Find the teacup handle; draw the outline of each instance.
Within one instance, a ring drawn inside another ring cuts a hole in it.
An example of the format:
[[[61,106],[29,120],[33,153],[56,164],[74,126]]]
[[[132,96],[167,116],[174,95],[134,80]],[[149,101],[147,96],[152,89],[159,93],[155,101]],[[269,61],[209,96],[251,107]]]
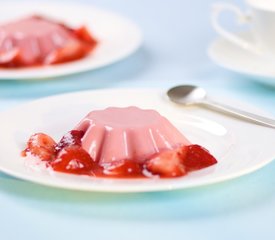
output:
[[[221,26],[219,22],[219,17],[220,15],[224,10],[231,11],[237,16],[238,23],[241,24],[247,23],[251,22],[251,16],[242,12],[239,8],[234,5],[225,3],[217,3],[213,5],[212,17],[211,15],[212,24],[215,30],[223,37],[237,45],[253,53],[258,55],[262,55],[262,51],[259,47],[252,43],[228,31]]]

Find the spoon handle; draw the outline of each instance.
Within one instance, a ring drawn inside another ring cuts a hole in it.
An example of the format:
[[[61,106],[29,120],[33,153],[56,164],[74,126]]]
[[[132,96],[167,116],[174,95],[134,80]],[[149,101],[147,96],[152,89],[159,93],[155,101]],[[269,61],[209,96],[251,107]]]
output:
[[[273,128],[275,128],[275,120],[273,119],[268,118],[252,113],[230,106],[220,103],[218,103],[208,99],[207,99],[202,102],[200,102],[201,105],[214,109],[218,110],[231,115],[234,116],[236,116],[251,122],[256,123],[260,125],[267,126]]]

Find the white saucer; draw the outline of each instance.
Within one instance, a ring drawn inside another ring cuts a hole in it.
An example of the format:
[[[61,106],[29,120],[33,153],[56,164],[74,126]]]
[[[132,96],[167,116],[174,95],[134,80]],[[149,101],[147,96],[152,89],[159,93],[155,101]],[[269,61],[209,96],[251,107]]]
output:
[[[146,89],[116,89],[114,90],[98,90],[59,95],[42,99],[23,105],[0,114],[0,170],[15,177],[44,185],[62,188],[89,191],[120,192],[135,192],[158,191],[189,188],[219,182],[237,177],[251,172],[264,166],[275,158],[275,130],[253,124],[200,108],[183,108],[168,101],[163,91]],[[65,133],[70,130],[91,110],[100,109],[110,106],[129,106],[134,105],[144,108],[155,109],[172,121],[180,131],[182,131],[189,140],[195,144],[199,144],[207,148],[218,159],[218,164],[202,170],[193,172],[184,177],[172,179],[107,179],[59,173],[50,171],[33,169],[24,158],[20,157],[20,153],[25,147],[26,142],[30,135],[36,132],[44,132],[51,135],[57,140]],[[237,106],[243,106],[240,102]]]
[[[229,41],[221,37],[213,42],[210,46],[208,50],[208,54],[213,61],[217,64],[225,68],[241,73],[252,76],[252,80],[263,82],[275,86],[275,59],[271,60],[265,57],[260,57],[251,53]],[[254,41],[252,39],[251,33],[247,32],[243,32],[238,34],[241,37],[250,41]]]
[[[98,40],[99,44],[95,50],[87,57],[77,61],[51,66],[45,66],[21,69],[0,69],[0,80],[13,79],[34,79],[49,78],[76,73],[91,70],[111,64],[128,56],[134,52],[140,45],[142,41],[141,31],[136,25],[127,19],[116,14],[87,5],[67,3],[31,2],[6,2],[0,6],[0,24],[4,22],[35,14],[40,14],[74,26],[80,26],[84,24],[89,28],[91,32]]]

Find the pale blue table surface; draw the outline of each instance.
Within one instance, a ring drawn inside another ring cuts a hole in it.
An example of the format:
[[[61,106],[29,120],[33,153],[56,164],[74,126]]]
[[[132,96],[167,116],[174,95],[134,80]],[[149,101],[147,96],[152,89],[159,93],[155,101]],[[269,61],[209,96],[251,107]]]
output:
[[[205,187],[179,191],[152,193],[122,194],[85,193],[49,188],[19,180],[0,173],[0,240],[27,239],[121,239],[231,239],[275,239],[275,161],[255,173],[230,181]],[[16,105],[42,97],[72,91],[105,88],[123,88],[158,87],[167,88],[176,84],[193,83],[203,86],[213,93],[223,94],[249,103],[275,114],[275,88],[257,83],[246,77],[220,68],[212,63],[207,56],[206,49],[216,35],[211,28],[209,19],[212,0],[172,0],[168,1],[156,0],[103,0],[85,1],[80,1],[90,3],[100,7],[110,9],[129,17],[140,25],[144,33],[144,43],[137,52],[123,61],[95,71],[44,81],[0,81],[0,111],[8,109]]]

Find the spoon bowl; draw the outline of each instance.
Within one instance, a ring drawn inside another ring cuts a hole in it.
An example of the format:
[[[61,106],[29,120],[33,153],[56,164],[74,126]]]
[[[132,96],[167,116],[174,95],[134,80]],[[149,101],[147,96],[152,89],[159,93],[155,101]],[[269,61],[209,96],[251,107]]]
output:
[[[172,101],[179,104],[187,105],[198,104],[202,102],[206,97],[206,92],[203,88],[192,85],[180,85],[182,86],[177,86],[172,88],[169,90],[168,90],[167,94],[171,101]]]

